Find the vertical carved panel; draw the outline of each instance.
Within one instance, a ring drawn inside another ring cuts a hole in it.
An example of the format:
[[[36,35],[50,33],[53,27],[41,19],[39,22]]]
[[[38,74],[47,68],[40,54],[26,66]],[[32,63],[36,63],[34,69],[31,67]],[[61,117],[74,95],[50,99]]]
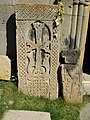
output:
[[[30,35],[30,41],[27,41],[26,44],[27,51],[26,52],[27,59],[26,64],[27,68],[26,66],[28,84],[30,87],[29,86],[28,91],[30,95],[39,96],[49,96],[49,92],[48,88],[49,88],[50,70],[50,43],[51,45],[50,40],[50,33],[49,29],[44,23],[40,22],[36,22],[31,25],[32,26],[30,32],[29,37]]]
[[[58,8],[58,6],[50,5],[16,5],[16,12],[17,34],[17,39],[18,63],[18,67],[19,85],[19,89],[25,93],[31,96],[44,96],[49,98],[54,99],[58,97],[58,87],[57,74],[59,58],[58,44],[58,38],[54,38],[53,35],[53,19],[55,15]]]

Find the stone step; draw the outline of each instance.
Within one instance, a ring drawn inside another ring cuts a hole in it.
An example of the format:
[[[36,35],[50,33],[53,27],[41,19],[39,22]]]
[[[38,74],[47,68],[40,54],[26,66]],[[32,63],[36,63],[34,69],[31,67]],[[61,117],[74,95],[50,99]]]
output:
[[[5,113],[3,118],[1,119],[4,120],[51,120],[50,115],[50,113],[44,112],[28,111],[20,110],[10,110]]]

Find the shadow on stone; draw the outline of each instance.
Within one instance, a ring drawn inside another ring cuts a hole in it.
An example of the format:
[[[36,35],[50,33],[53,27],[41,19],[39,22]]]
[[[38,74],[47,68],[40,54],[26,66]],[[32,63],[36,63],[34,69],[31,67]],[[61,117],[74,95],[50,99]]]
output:
[[[57,72],[58,84],[59,89],[58,92],[58,96],[63,98],[63,86],[61,74],[61,69],[60,65]]]
[[[12,14],[9,18],[6,25],[7,37],[7,55],[11,60],[11,64],[12,74],[16,74],[14,75],[17,76],[17,62],[16,49],[16,25],[15,18],[15,14]]]
[[[86,42],[85,51],[84,59],[83,68],[83,72],[87,74],[90,74],[90,42],[89,38],[90,40],[89,36],[90,32],[89,34],[90,30],[90,14],[89,16],[89,20],[88,29]]]

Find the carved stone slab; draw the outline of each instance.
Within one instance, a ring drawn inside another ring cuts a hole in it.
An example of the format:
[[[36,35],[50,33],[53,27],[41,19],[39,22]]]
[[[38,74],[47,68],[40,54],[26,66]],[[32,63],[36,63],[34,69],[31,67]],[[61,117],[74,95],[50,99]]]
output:
[[[18,71],[19,85],[19,89],[25,93],[31,96],[44,96],[49,98],[54,99],[58,97],[58,86],[57,73],[59,62],[59,57],[58,42],[58,38],[52,37],[54,36],[53,31],[53,23],[52,18],[53,20],[54,16],[56,13],[57,6],[49,5],[20,5],[22,6],[18,6],[17,13],[16,12],[17,34],[17,57]],[[58,37],[58,32],[57,35]]]

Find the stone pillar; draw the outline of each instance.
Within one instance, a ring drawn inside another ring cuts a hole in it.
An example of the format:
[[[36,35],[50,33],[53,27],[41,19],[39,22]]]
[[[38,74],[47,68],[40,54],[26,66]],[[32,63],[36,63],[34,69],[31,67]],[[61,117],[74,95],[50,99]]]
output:
[[[84,5],[84,1],[82,1],[84,0],[80,1],[79,5],[78,18],[77,24],[76,35],[76,48],[79,48],[80,42],[81,33],[82,25],[83,11]]]
[[[79,46],[81,51],[80,62],[82,64],[83,64],[83,60],[85,48],[86,39],[86,35],[85,35],[87,28],[87,24],[86,26],[87,22],[87,17],[89,19],[88,15],[89,17],[88,13],[90,12],[88,10],[89,0],[87,0],[84,4],[83,18],[82,24],[82,28],[80,42],[80,46]]]
[[[62,66],[61,75],[62,75],[63,91],[63,96],[66,101],[73,103],[81,103],[83,98],[83,93],[82,78],[82,71],[81,67],[78,63],[78,60],[80,55],[80,51],[77,49],[71,49],[73,50],[63,51],[62,52],[62,58],[64,58],[65,62],[64,60],[64,64],[60,65]]]
[[[72,20],[71,31],[71,44],[70,48],[74,49],[72,48],[74,48],[75,40],[76,33],[77,21],[78,8],[79,0],[75,0],[74,3],[72,16]]]

